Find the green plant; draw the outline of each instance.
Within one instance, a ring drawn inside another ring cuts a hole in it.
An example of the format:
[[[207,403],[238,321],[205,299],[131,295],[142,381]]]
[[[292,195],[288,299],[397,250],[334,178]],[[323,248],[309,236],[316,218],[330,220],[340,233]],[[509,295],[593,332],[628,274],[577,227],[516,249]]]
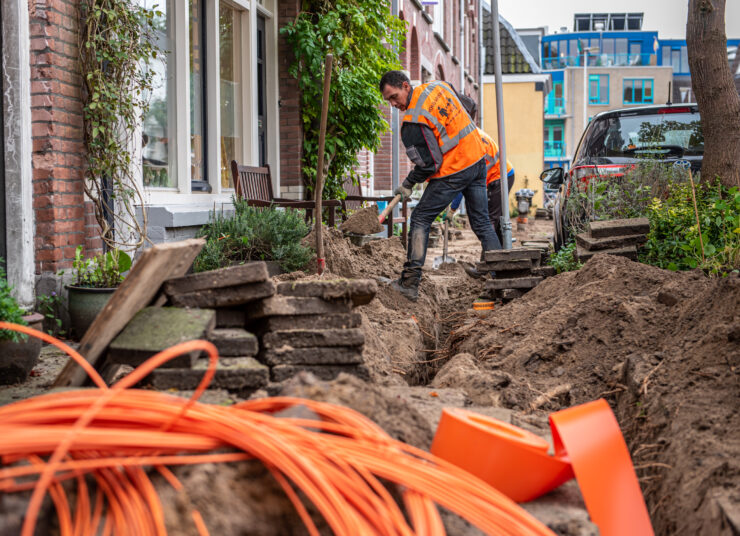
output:
[[[304,267],[310,261],[312,254],[310,248],[302,245],[301,240],[309,231],[307,224],[303,220],[301,212],[289,209],[282,210],[276,208],[262,209],[248,206],[247,202],[234,199],[235,213],[230,217],[217,212],[212,214],[211,221],[200,230],[198,235],[207,239],[205,246],[194,262],[194,272],[200,272],[257,260],[270,260],[278,262],[284,270],[293,271]]]
[[[62,321],[59,316],[59,312],[63,305],[62,301],[55,291],[48,295],[37,295],[37,312],[41,313],[44,317],[44,324],[48,334],[55,336],[64,336],[65,332],[62,328]]]
[[[83,85],[83,117],[86,161],[84,191],[93,204],[102,239],[112,248],[122,247],[135,248],[143,244],[146,238],[146,211],[142,212],[142,224],[138,223],[136,207],[144,204],[136,179],[136,166],[129,149],[134,144],[142,114],[148,109],[147,92],[151,91],[154,71],[146,67],[160,55],[152,35],[155,28],[164,15],[161,11],[140,6],[136,0],[80,0],[79,5],[80,22],[79,39],[80,61]],[[109,221],[111,217],[119,225],[117,234]],[[131,234],[120,231],[133,226]]]
[[[112,250],[86,259],[82,253],[82,246],[77,246],[72,268],[74,277],[73,286],[96,288],[115,288],[124,280],[124,273],[130,269],[132,262],[128,254],[120,250]]]
[[[12,288],[8,282],[4,266],[4,260],[0,257],[0,321],[24,325],[28,323],[22,318],[26,313],[19,305],[17,301],[12,294]],[[27,335],[21,334],[17,332],[8,330],[0,330],[0,340],[8,340],[16,342],[20,342],[27,339]]]
[[[647,212],[652,226],[640,259],[644,262],[672,270],[682,270],[700,268],[710,273],[720,274],[740,268],[740,193],[737,187],[727,188],[717,182],[712,185],[700,185],[695,189],[696,211],[694,205],[691,183],[674,184],[665,199],[654,199]]]
[[[555,268],[558,274],[563,272],[577,270],[584,266],[578,260],[576,254],[576,245],[575,241],[570,241],[557,252],[550,255],[549,260],[549,264]]]
[[[374,151],[380,147],[380,135],[389,128],[382,114],[386,108],[378,88],[379,79],[386,71],[400,68],[398,53],[405,30],[405,23],[390,13],[387,3],[374,0],[304,0],[302,10],[294,21],[281,29],[296,58],[290,67],[290,74],[297,79],[301,96],[301,108],[303,132],[303,178],[309,194],[314,188],[318,158],[318,135],[323,86],[323,63],[327,52],[334,55],[330,105],[325,142],[325,176],[324,197],[328,199],[344,197],[343,180],[348,176],[356,180],[357,154],[364,148]]]

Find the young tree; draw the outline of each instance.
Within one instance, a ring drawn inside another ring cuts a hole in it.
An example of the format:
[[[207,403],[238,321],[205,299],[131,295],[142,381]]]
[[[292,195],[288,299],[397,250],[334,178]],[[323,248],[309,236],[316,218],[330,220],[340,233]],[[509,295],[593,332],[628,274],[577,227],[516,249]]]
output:
[[[700,113],[705,146],[702,168],[702,176],[710,180],[718,175],[725,186],[740,185],[740,99],[731,74],[727,54],[727,42],[725,30],[725,10],[726,0],[690,0],[686,33],[688,57],[693,87]]]

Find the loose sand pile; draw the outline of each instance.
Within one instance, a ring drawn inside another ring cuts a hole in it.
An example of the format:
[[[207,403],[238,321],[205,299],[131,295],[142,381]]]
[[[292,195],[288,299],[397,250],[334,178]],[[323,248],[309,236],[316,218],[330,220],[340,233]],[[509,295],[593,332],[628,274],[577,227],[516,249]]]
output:
[[[369,235],[378,233],[382,231],[383,227],[378,220],[379,215],[377,205],[373,205],[360,209],[351,214],[347,220],[340,225],[340,230],[346,233],[351,233],[361,235]]]
[[[474,401],[526,411],[549,412],[605,396],[614,407],[633,456],[657,534],[731,534],[724,516],[740,505],[740,278],[737,274],[721,279],[708,279],[701,272],[675,273],[612,256],[597,255],[580,270],[548,279],[520,299],[498,309],[489,318],[470,323],[455,331],[449,352],[474,355],[479,374],[473,374],[456,358],[438,374],[437,384],[463,386]]]

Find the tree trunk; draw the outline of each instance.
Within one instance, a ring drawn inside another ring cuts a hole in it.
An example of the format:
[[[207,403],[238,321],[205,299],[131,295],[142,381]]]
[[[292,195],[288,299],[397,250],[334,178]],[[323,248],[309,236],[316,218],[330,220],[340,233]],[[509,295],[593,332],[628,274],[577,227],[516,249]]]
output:
[[[740,99],[731,73],[727,55],[727,43],[725,29],[725,8],[726,0],[690,0],[686,33],[688,57],[691,74],[692,85],[701,116],[701,121],[705,144],[702,168],[702,176],[705,180],[713,180],[717,175],[725,186],[740,186]]]

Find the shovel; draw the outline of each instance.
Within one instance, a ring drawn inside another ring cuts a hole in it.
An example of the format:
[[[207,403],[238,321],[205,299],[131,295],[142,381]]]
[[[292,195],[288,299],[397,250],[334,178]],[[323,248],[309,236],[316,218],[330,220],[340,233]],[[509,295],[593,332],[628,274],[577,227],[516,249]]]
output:
[[[456,259],[448,255],[448,233],[449,221],[445,219],[443,235],[443,255],[435,257],[433,261],[433,269],[439,269],[442,265],[447,264],[451,264],[456,263]]]

